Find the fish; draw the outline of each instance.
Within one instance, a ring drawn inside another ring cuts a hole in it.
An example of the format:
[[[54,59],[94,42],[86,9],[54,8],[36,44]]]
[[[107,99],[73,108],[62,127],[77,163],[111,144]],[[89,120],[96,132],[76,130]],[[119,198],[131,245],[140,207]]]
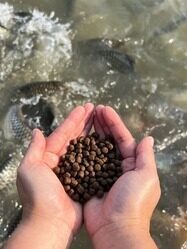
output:
[[[0,244],[4,242],[13,231],[19,222],[21,218],[22,211],[22,207],[20,203],[17,191],[16,185],[17,169],[19,165],[21,160],[20,152],[18,149],[15,154],[15,152],[10,155],[3,161],[1,161],[0,170],[0,221],[1,219],[0,226]]]
[[[38,103],[31,105],[33,104],[16,104],[10,107],[10,108],[5,118],[4,123],[4,135],[7,140],[9,140],[13,138],[21,142],[23,140],[30,140],[31,136],[31,132],[34,128],[38,128],[42,130],[45,136],[47,136],[52,132],[53,122],[55,118],[54,111],[51,105],[44,100],[43,99],[39,99]]]
[[[121,41],[106,39],[102,39],[97,38],[93,39],[85,40],[81,41],[77,41],[73,46],[73,50],[78,56],[82,55],[82,56],[91,58],[95,64],[95,60],[100,60],[107,65],[109,69],[115,70],[121,73],[126,73],[133,72],[134,70],[135,61],[134,58],[124,51],[120,50],[120,47]]]
[[[18,153],[14,153],[13,155],[9,155],[7,159],[3,161],[2,162],[0,168],[0,196],[1,198],[6,197],[6,195],[12,191],[14,192],[14,190],[16,187],[16,175],[17,169],[20,163],[20,158],[15,154],[20,154]]]
[[[53,123],[55,119],[55,111],[53,108],[53,106],[43,99],[41,97],[36,105],[28,104],[26,104],[22,106],[22,112],[26,121],[28,125],[31,129],[38,128],[42,130],[45,136],[49,136],[52,131]]]
[[[65,81],[50,81],[48,82],[32,82],[24,85],[15,89],[15,97],[13,93],[13,99],[17,98],[19,99],[23,97],[26,98],[30,98],[34,96],[39,95],[48,96],[60,91],[64,91],[66,88]]]
[[[187,21],[187,14],[182,14],[182,15],[177,17],[173,20],[172,20],[169,22],[163,27],[159,28],[154,31],[152,36],[153,38],[156,37],[160,36],[164,34],[170,33],[174,31],[182,24]]]
[[[11,106],[4,120],[3,130],[5,139],[9,140],[13,138],[21,142],[24,138],[25,139],[29,140],[31,136],[31,131],[27,125],[25,121],[24,117],[21,111],[21,106],[19,105],[14,105],[12,106]]]

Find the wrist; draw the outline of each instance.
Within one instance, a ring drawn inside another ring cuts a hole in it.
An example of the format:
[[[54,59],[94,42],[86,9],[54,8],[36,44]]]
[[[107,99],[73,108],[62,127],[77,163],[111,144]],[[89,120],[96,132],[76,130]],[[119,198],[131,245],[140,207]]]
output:
[[[19,245],[19,249],[25,248],[25,244],[28,249],[33,248],[40,248],[40,247],[48,249],[52,248],[57,249],[69,248],[69,246],[73,238],[73,234],[67,224],[60,221],[57,222],[57,220],[51,218],[51,220],[45,218],[35,214],[30,214],[28,215],[23,215],[23,217],[20,223],[8,242],[7,247],[5,248],[10,249],[15,248],[15,244]]]
[[[125,248],[123,247],[130,248],[149,248],[144,245],[147,243],[149,243],[150,248],[155,248],[157,247],[151,247],[150,244],[153,244],[152,239],[150,235],[149,228],[149,224],[140,224],[139,221],[135,221],[132,223],[131,221],[130,223],[126,222],[125,224],[116,223],[110,224],[104,226],[98,230],[91,236],[92,240],[93,246],[96,249],[114,249],[112,248],[120,249]],[[140,247],[142,243],[143,247]],[[137,247],[137,243],[139,246]]]

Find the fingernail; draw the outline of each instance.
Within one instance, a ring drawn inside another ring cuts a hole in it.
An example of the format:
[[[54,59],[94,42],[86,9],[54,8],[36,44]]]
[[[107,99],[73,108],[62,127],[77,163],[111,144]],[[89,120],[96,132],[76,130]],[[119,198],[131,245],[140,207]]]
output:
[[[148,137],[149,141],[149,142],[152,148],[154,145],[154,138],[150,136]]]
[[[32,138],[34,138],[37,132],[37,129],[34,129],[32,132]]]

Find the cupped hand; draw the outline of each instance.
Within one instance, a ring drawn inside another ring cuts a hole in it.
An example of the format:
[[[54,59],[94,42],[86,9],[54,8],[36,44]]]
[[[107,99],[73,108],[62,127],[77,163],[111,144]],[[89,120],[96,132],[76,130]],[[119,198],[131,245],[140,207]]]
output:
[[[48,220],[51,224],[56,223],[61,224],[63,226],[67,226],[72,233],[76,233],[82,222],[82,210],[80,205],[71,200],[65,192],[62,185],[53,171],[53,169],[57,166],[60,156],[66,152],[66,148],[70,140],[75,138],[80,135],[86,135],[89,131],[93,122],[93,112],[94,106],[88,103],[84,106],[80,106],[76,107],[62,123],[49,137],[45,138],[40,130],[35,129],[33,133],[33,139],[23,160],[19,168],[18,169],[17,182],[19,194],[23,205],[23,217],[32,216],[36,216]]]
[[[92,239],[97,240],[99,234],[103,235],[107,233],[107,231],[112,231],[111,238],[115,235],[115,229],[130,229],[129,233],[133,232],[133,228],[137,228],[149,230],[150,220],[154,209],[160,197],[160,188],[153,151],[153,137],[146,137],[137,145],[133,137],[115,111],[111,107],[99,106],[96,107],[94,122],[95,129],[100,135],[102,137],[112,136],[116,142],[123,159],[122,163],[123,175],[117,180],[108,193],[101,199],[94,198],[87,203],[84,208],[84,218],[87,230]]]

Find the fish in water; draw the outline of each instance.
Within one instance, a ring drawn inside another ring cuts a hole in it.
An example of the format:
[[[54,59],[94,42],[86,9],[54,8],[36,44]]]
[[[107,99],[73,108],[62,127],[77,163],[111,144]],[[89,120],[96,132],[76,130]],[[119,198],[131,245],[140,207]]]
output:
[[[155,37],[160,36],[164,34],[172,32],[177,29],[180,25],[187,21],[187,13],[185,14],[184,14],[179,17],[178,17],[175,19],[166,24],[165,26],[159,29],[155,30],[152,37]]]
[[[2,198],[6,196],[8,192],[11,193],[11,189],[14,193],[14,189],[16,188],[16,175],[17,169],[20,163],[20,158],[16,155],[15,154],[9,156],[8,159],[4,160],[1,164],[0,169],[0,197]]]
[[[36,82],[30,83],[15,89],[16,94],[13,96],[13,100],[16,96],[17,99],[23,98],[22,97],[26,98],[30,98],[34,96],[39,95],[48,96],[53,94],[57,92],[63,91],[64,92],[66,88],[65,81],[51,81],[47,82]]]
[[[21,217],[21,205],[19,204],[19,200],[17,191],[16,184],[17,169],[20,163],[22,157],[18,156],[21,153],[18,151],[14,153],[1,163],[0,168],[0,204],[1,202],[0,209],[0,244],[4,242],[4,241],[11,233],[15,228],[19,221]]]
[[[29,140],[30,138],[32,129],[37,128],[35,127],[42,129],[45,135],[49,135],[52,131],[53,123],[55,117],[54,116],[54,112],[52,106],[49,105],[45,100],[41,99],[39,99],[38,103],[33,105],[31,104],[18,104],[11,106],[11,107],[6,116],[4,122],[4,135],[6,139],[10,139],[14,138],[20,141],[25,140]]]
[[[29,139],[31,134],[31,132],[25,121],[24,117],[21,111],[21,105],[13,105],[15,106],[11,106],[5,118],[4,123],[4,127],[3,125],[4,131],[4,137],[9,140],[10,139],[14,138],[20,141],[24,138],[25,139]]]
[[[121,41],[106,39],[102,39],[96,38],[95,39],[85,40],[76,42],[73,46],[74,51],[75,55],[87,57],[91,59],[95,64],[95,60],[99,60],[106,64],[107,65],[109,69],[115,70],[121,73],[126,73],[133,72],[134,70],[134,66],[135,62],[133,58],[124,51],[123,52],[120,48]]]

